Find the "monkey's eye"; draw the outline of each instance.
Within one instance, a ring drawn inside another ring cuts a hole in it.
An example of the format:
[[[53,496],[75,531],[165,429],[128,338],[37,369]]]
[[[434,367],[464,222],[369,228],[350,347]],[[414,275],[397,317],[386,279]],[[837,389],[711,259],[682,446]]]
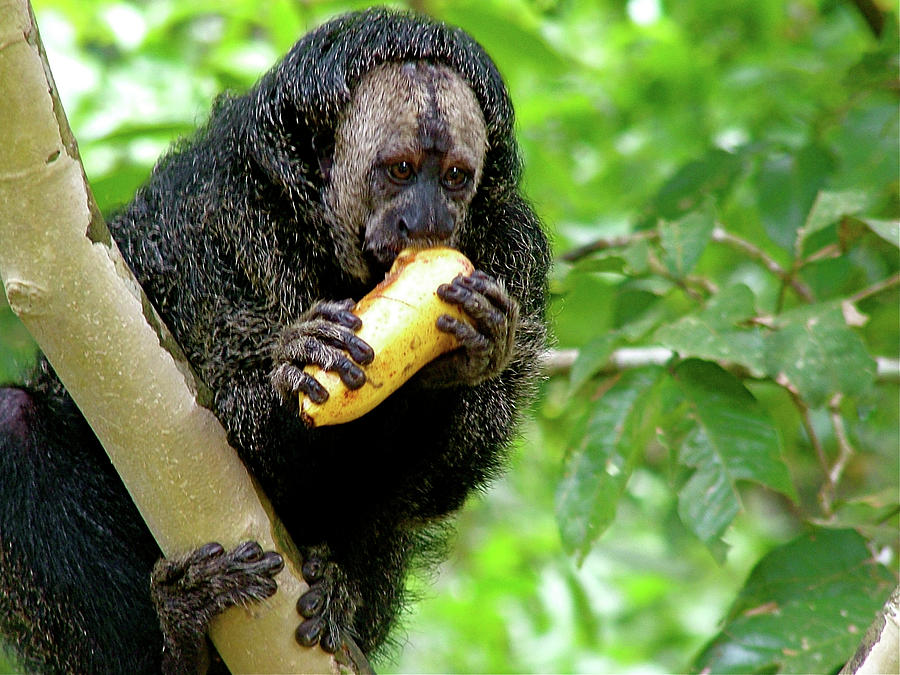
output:
[[[447,189],[454,190],[460,189],[468,183],[469,175],[466,171],[456,166],[451,166],[444,174],[442,178],[442,183]]]
[[[414,176],[414,172],[412,164],[406,161],[401,161],[389,166],[387,171],[390,178],[395,181],[403,183],[411,181]]]

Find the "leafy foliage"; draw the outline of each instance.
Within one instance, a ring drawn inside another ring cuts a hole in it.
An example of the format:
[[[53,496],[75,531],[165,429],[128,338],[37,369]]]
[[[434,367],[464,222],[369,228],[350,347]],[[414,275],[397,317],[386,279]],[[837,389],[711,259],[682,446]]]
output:
[[[571,368],[548,379],[507,478],[462,514],[458,540],[442,573],[408,622],[409,644],[398,660],[379,664],[381,670],[452,672],[600,672],[605,671],[830,672],[844,663],[897,579],[900,302],[900,191],[897,18],[887,13],[883,34],[876,39],[851,2],[816,0],[574,2],[570,0],[432,1],[410,3],[469,30],[495,58],[515,98],[528,193],[554,231],[557,253],[551,314],[559,347],[579,350]],[[303,31],[336,13],[368,3],[235,0],[229,3],[101,0],[33,0],[44,42],[100,206],[107,212],[128,199],[168,143],[197,126],[217,91],[247,88]],[[35,350],[5,306],[0,308],[0,377],[16,377]]]
[[[768,672],[772,670],[801,673],[822,672],[833,666],[833,653],[852,653],[857,645],[861,628],[868,624],[896,583],[896,578],[883,567],[873,562],[864,538],[853,530],[816,528],[765,556],[754,569],[731,609],[721,632],[697,657],[697,669],[725,673]],[[841,617],[841,622],[826,620],[836,616]]]

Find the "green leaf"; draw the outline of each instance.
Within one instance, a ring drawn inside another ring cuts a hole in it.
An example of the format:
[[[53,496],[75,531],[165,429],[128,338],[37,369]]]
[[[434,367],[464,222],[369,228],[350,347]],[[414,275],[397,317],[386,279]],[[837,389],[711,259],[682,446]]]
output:
[[[744,156],[738,153],[734,154],[718,149],[714,149],[707,152],[701,159],[687,163],[663,184],[653,201],[654,218],[676,219],[693,209],[700,207],[709,197],[718,202],[723,201],[742,172],[744,164]]]
[[[847,326],[840,309],[824,305],[801,308],[794,312],[788,312],[779,317],[780,329],[765,339],[764,353],[766,371],[772,377],[793,386],[804,401],[813,408],[821,407],[837,392],[853,397],[867,391],[874,383],[876,364],[868,352],[861,338]]]
[[[756,316],[755,296],[752,290],[745,284],[735,284],[725,288],[711,297],[705,308],[699,313],[709,324],[719,328],[732,328],[737,324]]]
[[[769,157],[760,170],[757,183],[759,212],[766,232],[773,241],[787,250],[793,250],[797,232],[803,224],[819,190],[823,187],[835,163],[831,153],[819,145],[812,144],[806,146],[794,155],[778,154]]]
[[[820,191],[817,196],[804,224],[797,232],[796,251],[799,255],[803,248],[803,244],[810,235],[831,225],[845,216],[855,215],[864,209],[867,205],[867,198],[864,192],[856,190],[837,192]]]
[[[624,373],[597,402],[589,413],[585,429],[570,451],[564,474],[557,491],[557,518],[564,547],[582,560],[592,544],[613,521],[618,503],[632,472],[635,463],[654,433],[659,410],[658,383],[664,370],[660,368],[647,368]]]
[[[102,212],[108,214],[128,203],[132,199],[137,188],[148,179],[149,167],[128,163],[117,166],[111,171],[91,181],[92,190],[96,201]]]
[[[617,332],[610,332],[592,340],[579,350],[578,356],[572,366],[569,378],[569,387],[570,395],[575,393],[580,387],[597,373],[608,361],[610,356],[614,350],[623,340]]]
[[[690,213],[677,221],[662,224],[659,229],[660,235],[660,244],[663,250],[663,262],[671,274],[678,278],[683,278],[691,271],[707,246],[715,224],[712,207]]]
[[[862,221],[870,230],[883,239],[896,247],[900,248],[900,221],[894,220],[894,221],[870,219],[862,219]]]
[[[817,528],[766,555],[755,567],[731,610],[721,633],[708,644],[694,661],[692,670],[721,673],[823,673],[834,672],[852,656],[874,614],[880,609],[896,582],[888,568],[873,561],[864,538],[854,531]]]
[[[650,255],[651,251],[650,244],[644,240],[639,240],[627,246],[621,253],[622,258],[624,259],[628,270],[632,276],[640,276],[648,273],[650,268]]]
[[[675,386],[687,405],[687,411],[694,424],[679,449],[679,462],[696,470],[679,494],[679,513],[684,523],[717,555],[721,555],[720,538],[742,507],[736,483],[742,480],[753,481],[794,498],[796,494],[782,456],[781,441],[772,421],[750,392],[733,376],[714,364],[697,360],[688,360],[679,365],[673,374]]]
[[[713,296],[706,308],[697,314],[686,316],[673,323],[660,326],[652,337],[654,341],[675,351],[682,357],[693,357],[715,361],[723,361],[742,365],[757,376],[765,373],[763,357],[763,336],[758,328],[746,329],[737,328],[737,324],[755,315],[755,298],[751,290],[742,283],[727,288]]]

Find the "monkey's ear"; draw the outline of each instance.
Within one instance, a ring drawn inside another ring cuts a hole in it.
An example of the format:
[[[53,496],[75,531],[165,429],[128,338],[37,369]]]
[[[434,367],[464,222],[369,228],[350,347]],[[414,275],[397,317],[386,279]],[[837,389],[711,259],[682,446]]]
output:
[[[334,157],[335,143],[333,138],[327,138],[324,134],[320,134],[313,138],[313,146],[318,162],[318,166],[323,184],[328,184],[330,180],[330,176],[334,161]]]
[[[333,156],[329,156],[319,157],[319,166],[323,184],[327,185],[330,181],[330,175],[333,164]]]
[[[274,182],[287,186],[295,185],[298,177],[296,174],[297,162],[292,160],[289,150],[290,145],[284,135],[272,129],[251,128],[249,136],[250,147],[252,155],[258,164]]]

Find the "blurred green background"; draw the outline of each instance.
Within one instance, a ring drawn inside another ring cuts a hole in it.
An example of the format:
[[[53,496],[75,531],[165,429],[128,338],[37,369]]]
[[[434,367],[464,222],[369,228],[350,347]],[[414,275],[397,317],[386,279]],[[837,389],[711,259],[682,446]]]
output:
[[[777,672],[831,672],[850,656],[860,635],[847,634],[845,608],[800,605],[791,622],[818,621],[843,636],[818,650],[819,661],[789,660],[789,645],[735,665],[706,648],[753,603],[747,577],[764,556],[797,547],[813,561],[859,546],[859,555],[840,574],[848,598],[868,587],[871,601],[859,608],[862,631],[897,579],[898,387],[893,375],[874,377],[874,357],[898,358],[897,279],[884,290],[854,297],[897,273],[898,163],[897,26],[885,2],[879,37],[850,0],[595,0],[437,0],[406,3],[468,30],[496,60],[514,99],[528,195],[548,225],[558,255],[597,239],[659,231],[659,243],[631,240],[620,251],[556,264],[550,313],[558,348],[580,348],[579,365],[547,380],[513,456],[511,470],[488,494],[471,500],[460,517],[452,553],[433,579],[410,581],[420,596],[396,634],[397,646],[375,666],[384,672],[679,672],[695,669]],[[35,12],[54,75],[98,202],[106,213],[128,200],[165,147],[203,121],[217,92],[246,89],[305,32],[334,15],[369,3],[320,1],[34,0]],[[790,311],[832,310],[848,299],[869,319],[864,325],[837,325],[834,345],[823,338],[826,361],[860,347],[860,359],[843,365],[865,383],[837,381],[820,401],[798,375],[793,388],[775,383],[780,366],[750,367],[738,353],[725,355],[749,373],[645,370],[652,383],[633,378],[606,380],[598,366],[615,346],[661,345],[709,362],[723,361],[671,328],[738,283],[752,292],[749,309],[730,332],[755,340],[766,321],[783,337],[807,318]],[[728,480],[734,510],[706,537],[688,500],[690,470],[713,460],[691,460],[674,419],[703,419],[703,410],[685,413],[669,392],[668,381],[737,382],[767,425],[786,484],[754,474],[751,459]],[[640,428],[623,464],[625,479],[610,488],[603,455],[588,479],[576,464],[621,429],[618,419],[601,426],[599,402],[628,401],[629,424]],[[756,245],[812,290],[813,300],[793,297],[786,283],[730,248],[707,246],[714,221]],[[0,382],[17,378],[33,359],[34,345],[5,304],[0,307]],[[823,464],[833,465],[844,447],[834,416],[844,421],[853,451],[834,494],[822,499]],[[667,243],[667,231],[705,237],[690,260],[683,260],[685,242]],[[833,571],[813,565],[810,589]],[[820,527],[839,534],[804,539]],[[587,497],[572,504],[569,487]],[[777,576],[791,574],[772,557]],[[824,217],[823,190],[833,207]],[[850,568],[872,574],[856,581]],[[771,629],[787,641],[784,626]]]

